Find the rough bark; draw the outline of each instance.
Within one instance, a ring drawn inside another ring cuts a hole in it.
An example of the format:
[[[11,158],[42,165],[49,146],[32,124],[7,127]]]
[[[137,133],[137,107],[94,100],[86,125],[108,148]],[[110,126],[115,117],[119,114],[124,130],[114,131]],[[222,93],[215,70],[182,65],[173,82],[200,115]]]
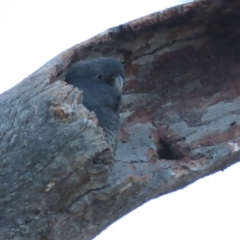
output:
[[[109,30],[60,54],[13,88],[0,95],[0,239],[91,239],[112,223],[130,211],[151,199],[181,188],[207,175],[226,168],[239,160],[240,122],[239,118],[240,90],[240,50],[239,43],[240,3],[236,0],[216,0],[214,1],[198,1],[155,13]],[[104,139],[102,129],[98,127],[95,113],[89,113],[81,103],[82,99],[81,92],[64,82],[64,77],[69,67],[76,61],[97,56],[111,56],[123,61],[126,73],[126,80],[121,111],[121,128],[119,132],[117,153],[114,168],[109,168],[108,161],[113,155]],[[106,161],[97,163],[99,158]]]

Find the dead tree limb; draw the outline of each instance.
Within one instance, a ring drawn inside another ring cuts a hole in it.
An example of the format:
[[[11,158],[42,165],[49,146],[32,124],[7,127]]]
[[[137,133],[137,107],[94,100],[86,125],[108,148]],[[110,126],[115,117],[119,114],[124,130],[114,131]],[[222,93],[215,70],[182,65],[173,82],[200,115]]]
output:
[[[240,2],[236,0],[218,0],[212,1],[202,0],[165,10],[111,29],[62,53],[14,87],[0,96],[0,239],[91,239],[112,223],[130,211],[151,199],[181,188],[207,175],[226,168],[239,160],[240,122],[239,117],[240,93],[240,49],[239,45],[240,29]],[[119,141],[115,164],[112,170],[105,164],[94,164],[95,157],[107,160],[113,158],[94,113],[89,113],[81,103],[82,93],[64,82],[64,77],[69,67],[78,60],[108,55],[123,61],[126,72],[126,80],[121,111],[121,128],[119,132]]]

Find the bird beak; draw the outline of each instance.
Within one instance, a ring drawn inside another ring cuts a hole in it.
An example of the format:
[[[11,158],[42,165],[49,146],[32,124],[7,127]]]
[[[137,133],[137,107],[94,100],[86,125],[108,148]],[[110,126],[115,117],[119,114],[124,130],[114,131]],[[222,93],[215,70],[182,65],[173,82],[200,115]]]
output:
[[[123,78],[120,76],[116,77],[114,79],[114,86],[121,92],[122,92],[123,84]]]

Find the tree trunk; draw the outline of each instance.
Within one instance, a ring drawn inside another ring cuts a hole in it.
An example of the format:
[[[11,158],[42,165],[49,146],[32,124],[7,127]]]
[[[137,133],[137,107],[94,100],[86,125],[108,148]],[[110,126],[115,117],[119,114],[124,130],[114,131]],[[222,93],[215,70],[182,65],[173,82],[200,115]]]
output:
[[[236,0],[219,0],[211,1],[203,0],[155,13],[109,30],[60,54],[13,88],[0,96],[0,154],[0,239],[85,239],[91,239],[116,220],[147,201],[154,198],[181,188],[205,176],[225,168],[237,162],[240,156],[240,122],[239,118],[240,90],[240,48],[239,44],[240,2]],[[96,115],[88,111],[82,104],[82,92],[63,81],[69,67],[78,60],[108,55],[123,61],[126,73],[126,79],[121,110],[121,127],[119,131],[117,151],[113,169],[108,165],[114,156],[104,138],[102,129],[98,127]]]

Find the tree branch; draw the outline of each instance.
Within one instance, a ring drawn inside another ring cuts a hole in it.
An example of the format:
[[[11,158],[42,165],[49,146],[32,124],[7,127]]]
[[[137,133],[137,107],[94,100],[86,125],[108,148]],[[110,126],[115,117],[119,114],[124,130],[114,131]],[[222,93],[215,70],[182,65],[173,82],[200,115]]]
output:
[[[112,223],[130,211],[151,199],[181,188],[207,175],[226,168],[239,160],[240,123],[239,119],[240,53],[238,40],[240,33],[238,29],[240,21],[239,13],[240,3],[236,0],[206,1],[202,0],[155,13],[109,30],[65,51],[11,89],[0,96],[0,154],[0,239],[91,239]],[[109,167],[113,154],[104,138],[102,129],[98,127],[96,115],[88,111],[82,104],[82,93],[64,82],[65,75],[72,64],[81,59],[92,58],[99,56],[108,56],[117,58],[123,62],[127,74],[121,111],[121,127],[119,131],[117,152],[114,167]]]

